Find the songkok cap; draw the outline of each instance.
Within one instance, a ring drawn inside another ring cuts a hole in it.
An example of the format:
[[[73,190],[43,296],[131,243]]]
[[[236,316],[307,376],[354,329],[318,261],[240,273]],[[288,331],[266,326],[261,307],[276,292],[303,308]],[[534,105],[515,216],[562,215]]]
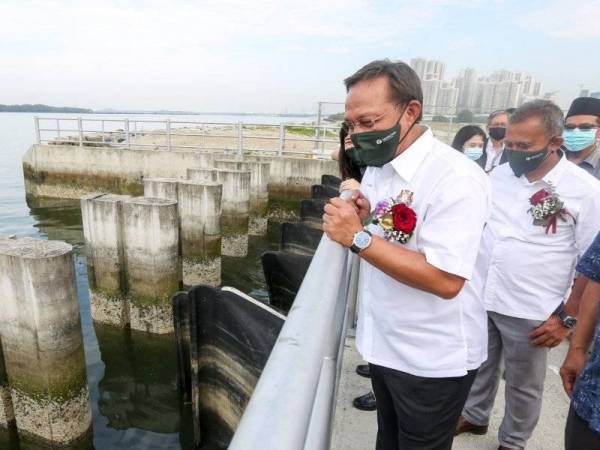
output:
[[[588,115],[600,117],[600,99],[595,98],[591,97],[580,97],[575,99],[572,103],[566,116],[567,118],[571,116],[582,115]]]

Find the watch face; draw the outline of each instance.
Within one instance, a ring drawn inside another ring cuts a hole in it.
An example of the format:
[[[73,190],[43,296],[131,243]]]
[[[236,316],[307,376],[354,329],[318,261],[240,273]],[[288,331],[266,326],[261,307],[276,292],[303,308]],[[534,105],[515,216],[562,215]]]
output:
[[[371,237],[369,234],[363,231],[356,234],[354,238],[354,244],[358,247],[362,249],[369,245]]]
[[[577,320],[575,318],[568,316],[564,321],[565,326],[568,328],[573,328],[576,324]]]

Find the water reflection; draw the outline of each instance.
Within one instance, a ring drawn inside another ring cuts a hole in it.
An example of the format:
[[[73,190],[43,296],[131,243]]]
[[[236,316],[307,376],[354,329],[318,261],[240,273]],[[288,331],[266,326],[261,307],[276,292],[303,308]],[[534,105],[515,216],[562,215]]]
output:
[[[101,414],[107,418],[109,427],[120,430],[131,428],[137,428],[158,433],[173,433],[179,431],[179,402],[177,396],[176,375],[174,369],[177,363],[173,335],[161,336],[135,331],[123,330],[112,326],[95,323],[94,325],[102,359],[105,365],[104,375],[99,384],[99,395],[98,404]]]

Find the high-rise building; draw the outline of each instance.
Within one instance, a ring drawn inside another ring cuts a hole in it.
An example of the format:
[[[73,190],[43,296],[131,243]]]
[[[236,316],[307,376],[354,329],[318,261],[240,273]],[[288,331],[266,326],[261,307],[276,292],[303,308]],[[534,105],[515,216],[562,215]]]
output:
[[[457,106],[459,94],[459,90],[453,83],[443,82],[440,87],[438,92],[436,109],[437,114],[446,115],[455,115],[457,112]]]
[[[460,71],[458,76],[450,82],[444,80],[445,66],[443,62],[421,58],[415,58],[410,60],[410,65],[421,79],[424,97],[424,113],[436,115],[453,114],[462,110],[468,110],[480,114],[487,114],[494,110],[518,107],[525,102],[538,98],[542,98],[542,83],[523,71],[496,70],[489,75],[478,78],[474,68],[466,68]],[[595,92],[588,95],[596,95],[600,98],[600,92]],[[554,99],[555,93],[551,93]]]
[[[425,80],[426,71],[427,65],[427,60],[422,58],[414,58],[410,60],[410,65],[417,74],[422,81]]]
[[[439,61],[433,60],[428,60],[421,58],[412,58],[410,64],[421,80],[424,99],[423,109],[425,114],[439,114],[440,106],[445,106],[440,104],[438,97],[439,91],[442,83],[445,70],[445,64]]]
[[[473,110],[475,106],[477,85],[476,72],[473,68],[466,68],[460,72],[459,76],[456,81],[456,86],[459,91],[457,105],[458,110]]]
[[[429,114],[437,114],[438,99],[438,95],[440,87],[441,81],[433,76],[433,74],[428,74],[422,82],[423,95],[424,103],[423,105],[424,113]]]
[[[432,74],[435,79],[443,80],[444,76],[445,68],[445,64],[439,61],[429,60],[426,66],[426,75]]]

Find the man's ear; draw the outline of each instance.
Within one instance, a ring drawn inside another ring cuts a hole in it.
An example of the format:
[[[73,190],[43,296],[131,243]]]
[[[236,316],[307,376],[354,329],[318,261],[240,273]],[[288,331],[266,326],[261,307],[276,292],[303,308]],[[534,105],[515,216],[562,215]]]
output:
[[[549,148],[554,151],[558,150],[563,144],[564,143],[564,139],[560,136],[555,136],[550,140],[549,144]]]
[[[411,100],[408,104],[406,108],[406,112],[409,117],[413,122],[417,120],[421,114],[422,108],[422,106],[420,102],[416,100]]]

